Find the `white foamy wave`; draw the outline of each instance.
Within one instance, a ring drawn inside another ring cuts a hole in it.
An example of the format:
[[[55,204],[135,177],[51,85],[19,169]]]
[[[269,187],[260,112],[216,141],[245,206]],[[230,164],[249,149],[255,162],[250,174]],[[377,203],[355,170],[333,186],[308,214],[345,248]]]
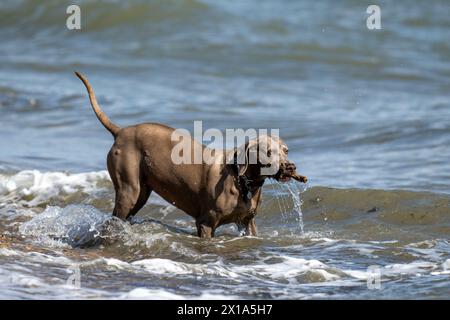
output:
[[[230,270],[221,263],[219,262],[203,264],[196,264],[179,262],[168,259],[154,258],[139,260],[129,263],[118,259],[110,258],[101,258],[82,264],[85,265],[106,265],[115,269],[119,269],[137,272],[144,272],[156,275],[166,274],[175,275],[185,275],[189,274],[198,275],[210,275],[234,278],[238,278],[238,274]]]
[[[122,299],[151,300],[160,300],[158,299],[167,300],[182,300],[186,298],[182,296],[167,291],[155,289],[140,288],[136,288],[121,296]]]
[[[7,257],[12,256],[16,256],[20,255],[19,253],[14,250],[13,250],[6,248],[0,248],[0,256]]]
[[[166,259],[153,258],[155,259],[147,259],[133,262],[132,265],[142,268],[146,271],[155,274],[188,274],[211,275],[233,278],[237,278],[238,274],[226,268],[219,262],[215,263],[201,264],[193,264],[178,262]]]
[[[333,281],[339,279],[339,271],[332,268],[317,260],[310,260],[284,256],[275,258],[281,261],[278,263],[259,263],[241,266],[230,264],[226,264],[219,260],[215,262],[200,264],[179,262],[168,259],[155,258],[139,260],[130,263],[116,259],[108,258],[103,258],[84,263],[83,265],[106,265],[111,268],[140,273],[144,272],[155,276],[164,275],[179,275],[210,276],[227,278],[237,282],[241,282],[250,277],[256,280],[270,281],[285,280],[295,284],[301,282],[303,277],[305,281],[320,282]]]
[[[381,278],[386,277],[411,276],[420,276],[428,273],[433,274],[431,271],[439,267],[436,263],[427,261],[413,261],[415,262],[400,264],[391,264],[383,266],[379,266],[379,274]],[[344,270],[344,273],[354,278],[361,280],[366,280],[374,277],[374,270]]]
[[[30,288],[33,287],[42,287],[45,283],[40,279],[39,278],[28,275],[17,273],[10,273],[7,278],[8,283],[15,286]]]
[[[120,294],[97,289],[83,287],[79,288],[72,286],[66,284],[67,278],[53,278],[49,281],[43,279],[35,276],[29,272],[24,272],[24,269],[17,270],[3,269],[0,265],[0,283],[2,283],[2,290],[0,290],[0,299],[36,299],[37,295],[41,299],[96,299],[101,298],[105,299],[110,298],[118,298]]]
[[[31,205],[36,205],[46,201],[53,197],[63,194],[70,194],[79,191],[89,193],[99,189],[99,183],[102,182],[106,183],[110,181],[109,175],[107,171],[80,173],[50,172],[41,172],[37,170],[25,170],[12,175],[0,174],[0,197],[6,197],[10,198],[15,197],[20,199],[26,197]]]
[[[252,276],[258,278],[269,278],[275,280],[284,279],[290,282],[298,282],[298,278],[305,276],[311,278],[315,278],[314,282],[330,281],[338,279],[339,275],[331,268],[325,264],[317,260],[310,260],[286,256],[282,256],[280,262],[267,264],[268,263],[261,263],[256,265],[235,267],[234,271],[239,274],[244,274],[248,276]]]
[[[184,295],[180,295],[176,294],[163,290],[143,288],[136,288],[121,296],[122,299],[131,299],[160,300],[158,299],[167,300],[183,300],[188,299],[211,300],[234,300],[239,298],[232,296],[227,296],[210,292],[204,292],[198,296]]]
[[[441,268],[442,266],[442,270],[432,272],[431,274],[434,275],[446,275],[450,274],[450,259],[447,259],[446,261],[442,263]]]
[[[0,256],[7,257],[19,257],[23,260],[29,261],[33,264],[39,263],[41,264],[48,263],[62,265],[73,265],[75,262],[68,258],[64,256],[60,255],[51,255],[39,252],[33,252],[35,251],[28,252],[22,251],[6,248],[0,248]]]

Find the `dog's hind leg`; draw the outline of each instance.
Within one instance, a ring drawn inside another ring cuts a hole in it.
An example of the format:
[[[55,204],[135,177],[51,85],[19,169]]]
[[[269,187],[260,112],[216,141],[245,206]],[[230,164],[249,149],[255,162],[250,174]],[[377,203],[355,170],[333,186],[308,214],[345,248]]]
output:
[[[142,168],[139,159],[130,158],[136,153],[126,153],[122,154],[121,150],[114,147],[110,151],[107,159],[108,169],[115,188],[115,206],[113,211],[113,215],[124,220],[125,220],[130,216],[136,214],[146,203],[151,192],[151,188],[143,184],[141,177]]]
[[[139,197],[140,190],[135,186],[127,185],[123,185],[116,190],[115,205],[113,212],[113,215],[121,219],[126,220],[130,215],[135,207]]]
[[[134,207],[133,208],[130,212],[127,218],[133,216],[146,204],[149,197],[152,191],[153,190],[149,187],[141,183],[140,188],[140,192],[137,200]]]

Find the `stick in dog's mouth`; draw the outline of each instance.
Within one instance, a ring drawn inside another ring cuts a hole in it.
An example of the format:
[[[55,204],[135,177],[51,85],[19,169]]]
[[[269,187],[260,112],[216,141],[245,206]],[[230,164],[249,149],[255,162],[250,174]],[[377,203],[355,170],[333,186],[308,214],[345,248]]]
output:
[[[298,174],[294,172],[295,173],[285,173],[281,174],[279,178],[275,178],[277,181],[282,182],[289,182],[291,178],[299,182],[303,183],[307,183],[308,179],[306,176],[303,176]]]
[[[299,175],[295,173],[290,176],[291,177],[297,181],[304,183],[307,183],[308,179],[306,176]]]

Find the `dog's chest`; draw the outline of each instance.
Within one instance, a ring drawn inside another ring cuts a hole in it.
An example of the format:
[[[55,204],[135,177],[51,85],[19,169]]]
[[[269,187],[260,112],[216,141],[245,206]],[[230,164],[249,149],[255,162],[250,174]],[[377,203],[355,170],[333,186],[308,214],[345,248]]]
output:
[[[246,220],[255,216],[259,202],[258,200],[260,196],[259,192],[255,193],[249,193],[251,194],[245,193],[246,194],[239,193],[236,198],[235,206],[232,208],[230,208],[231,214],[235,219],[237,221],[241,221]]]
[[[239,201],[238,209],[238,213],[240,218],[239,220],[241,220],[254,217],[256,213],[257,205],[252,199],[241,199],[241,201]]]

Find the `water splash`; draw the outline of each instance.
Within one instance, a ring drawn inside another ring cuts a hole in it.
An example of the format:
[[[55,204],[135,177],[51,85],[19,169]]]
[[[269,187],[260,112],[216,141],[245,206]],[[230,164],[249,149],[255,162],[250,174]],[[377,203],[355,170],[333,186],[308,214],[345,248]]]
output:
[[[304,232],[304,226],[302,212],[301,208],[302,204],[302,199],[301,201],[300,194],[301,190],[299,189],[298,184],[298,183],[293,182],[295,183],[288,183],[287,182],[286,187],[290,194],[293,201],[293,213],[295,216],[296,221],[300,228],[301,233],[303,236]]]
[[[25,236],[31,236],[41,243],[45,243],[51,246],[69,245],[73,247],[83,247],[92,246],[100,243],[105,230],[111,223],[114,218],[110,215],[101,212],[92,206],[86,205],[70,205],[64,208],[53,206],[47,207],[45,211],[19,226],[19,232]]]
[[[277,191],[275,187],[275,184],[271,184],[274,197],[276,200],[280,211],[284,219],[286,213],[288,213],[283,201],[283,207],[280,200],[283,200],[283,197],[280,192]],[[277,185],[280,186],[280,184]]]
[[[302,212],[301,208],[302,204],[302,201],[300,197],[300,193],[306,189],[304,188],[299,188],[298,183],[294,182],[285,183],[281,183],[277,182],[278,190],[275,190],[275,184],[272,184],[272,188],[274,191],[274,196],[277,201],[282,217],[286,224],[289,224],[293,221],[295,221],[294,228],[292,229],[292,233],[297,234],[304,235],[304,226]]]

